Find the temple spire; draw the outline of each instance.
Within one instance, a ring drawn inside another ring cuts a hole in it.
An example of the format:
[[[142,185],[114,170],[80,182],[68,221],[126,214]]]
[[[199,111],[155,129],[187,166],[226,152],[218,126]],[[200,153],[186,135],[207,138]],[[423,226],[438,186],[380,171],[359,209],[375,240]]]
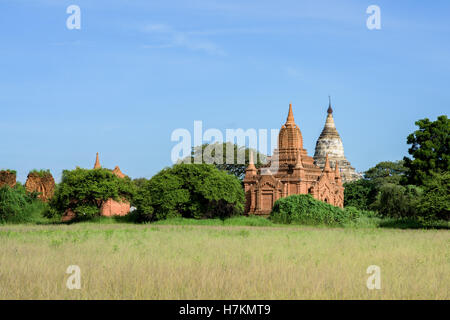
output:
[[[329,106],[327,112],[328,114],[332,114],[333,112],[333,110],[331,106],[331,97],[329,96],[328,95],[329,99]]]
[[[335,166],[335,179],[340,181],[341,179],[340,171],[338,165],[338,161],[336,161]]]
[[[120,166],[116,166],[114,170],[111,172],[114,174],[118,177],[120,178],[124,178],[125,176],[126,175],[122,173],[119,167]]]
[[[255,175],[257,170],[254,164],[253,155],[253,153],[250,149],[249,154],[249,164],[247,168],[246,169],[246,177]]]
[[[333,111],[331,105],[331,98],[330,98],[329,105],[327,112],[327,116],[325,125],[322,132],[320,136],[320,138],[324,138],[329,137],[341,139],[336,129],[333,117]]]
[[[248,152],[250,153],[249,156],[249,168],[253,168],[251,169],[255,168],[254,164],[253,153],[252,151]]]
[[[326,172],[332,172],[329,162],[328,152],[326,155],[325,165],[323,171]]]
[[[292,109],[292,103],[290,103],[289,106],[289,110],[287,119],[286,124],[293,124],[295,123]]]
[[[101,167],[99,160],[99,154],[97,151],[96,156],[96,161],[94,167],[94,169],[102,168]]]

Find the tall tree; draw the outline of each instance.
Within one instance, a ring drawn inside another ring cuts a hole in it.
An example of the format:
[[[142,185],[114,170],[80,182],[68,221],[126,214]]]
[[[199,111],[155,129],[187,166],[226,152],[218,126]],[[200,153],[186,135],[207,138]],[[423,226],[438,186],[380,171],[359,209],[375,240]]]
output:
[[[423,187],[425,191],[419,202],[418,207],[422,217],[428,219],[444,219],[448,221],[450,220],[450,171],[443,174],[432,174],[432,176],[426,180]]]
[[[195,218],[199,219],[206,218],[223,218],[244,213],[244,192],[239,180],[234,176],[207,164],[177,164],[170,168],[166,168],[142,184],[137,193],[134,200],[140,220],[145,221],[152,221],[176,217]]]
[[[431,121],[427,118],[420,120],[414,123],[420,128],[407,137],[407,143],[411,145],[408,151],[412,158],[404,157],[405,165],[409,170],[407,174],[409,184],[423,185],[427,179],[433,173],[442,173],[450,171],[450,138],[449,134],[450,130],[450,121],[445,114],[438,117],[436,121]]]
[[[228,142],[224,143],[205,144],[193,148],[191,155],[191,162],[195,162],[196,159],[200,159],[200,155],[202,155],[201,159],[201,163],[214,164],[217,169],[227,171],[235,176],[242,181],[245,175],[245,171],[249,163],[250,153],[252,151],[256,168],[261,167],[267,160],[267,156],[258,152],[258,151]]]

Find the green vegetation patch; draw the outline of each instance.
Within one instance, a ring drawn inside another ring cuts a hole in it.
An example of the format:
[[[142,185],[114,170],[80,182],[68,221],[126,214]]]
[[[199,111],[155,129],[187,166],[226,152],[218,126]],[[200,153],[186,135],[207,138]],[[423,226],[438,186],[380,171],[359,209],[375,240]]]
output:
[[[34,169],[30,171],[29,174],[30,175],[38,176],[42,178],[49,176],[51,176],[51,173],[49,169],[45,170],[44,169],[36,170],[38,169]]]
[[[362,216],[362,212],[359,210],[353,207],[346,209],[339,208],[315,199],[310,195],[305,195],[292,195],[288,197],[282,198],[276,201],[272,212],[270,218],[274,223],[293,224],[318,225],[342,226],[347,223],[351,223]]]

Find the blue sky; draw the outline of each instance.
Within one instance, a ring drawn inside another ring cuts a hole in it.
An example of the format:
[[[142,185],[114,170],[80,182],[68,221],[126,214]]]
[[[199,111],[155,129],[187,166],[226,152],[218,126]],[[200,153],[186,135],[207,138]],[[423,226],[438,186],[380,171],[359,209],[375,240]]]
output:
[[[174,129],[183,128],[193,131],[193,120],[202,120],[204,129],[250,128],[261,129],[279,128],[285,121],[289,103],[293,103],[295,119],[302,131],[305,149],[313,156],[315,143],[324,125],[329,93],[332,97],[335,122],[343,140],[347,158],[358,171],[366,170],[381,161],[401,159],[407,153],[406,136],[415,129],[414,121],[426,117],[433,119],[450,110],[450,46],[449,1],[330,1],[200,0],[196,1],[92,0],[0,0],[0,168],[17,169],[19,180],[24,181],[29,169],[49,169],[59,179],[62,169],[93,166],[96,152],[100,152],[102,166],[113,168],[117,165],[132,178],[150,177],[164,167],[171,165],[171,150],[176,143],[169,138]],[[81,9],[81,30],[66,29],[66,7],[76,3]],[[368,30],[366,8],[374,4],[381,8],[381,30]]]

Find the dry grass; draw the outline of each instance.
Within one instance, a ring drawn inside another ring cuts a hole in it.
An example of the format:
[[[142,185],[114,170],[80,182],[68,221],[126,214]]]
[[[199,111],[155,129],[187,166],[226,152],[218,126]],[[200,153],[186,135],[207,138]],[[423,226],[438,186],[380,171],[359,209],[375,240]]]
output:
[[[450,234],[448,230],[339,229],[300,227],[280,228],[264,227],[167,226],[78,224],[69,226],[0,226],[0,299],[449,299],[450,276],[449,255]],[[65,284],[68,276],[65,272],[69,265],[78,265],[81,269],[82,289],[68,290]],[[368,265],[381,266],[381,290],[368,290],[366,286]]]

